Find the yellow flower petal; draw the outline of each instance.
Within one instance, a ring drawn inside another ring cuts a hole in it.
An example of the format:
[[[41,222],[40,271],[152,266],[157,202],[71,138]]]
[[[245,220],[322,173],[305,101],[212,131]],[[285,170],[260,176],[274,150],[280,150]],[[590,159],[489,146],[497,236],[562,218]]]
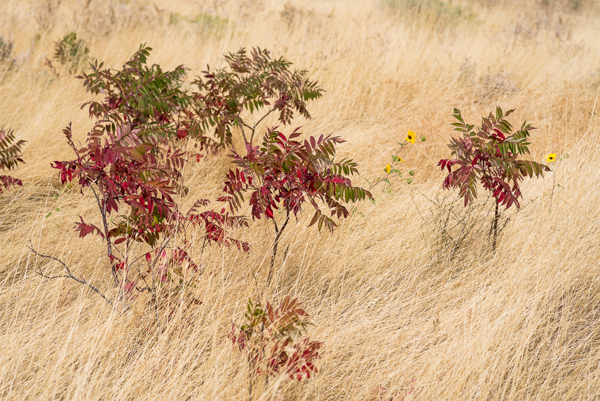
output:
[[[391,170],[391,166],[389,163],[385,168],[386,173],[387,173],[389,174]]]
[[[556,154],[549,154],[546,158],[546,162],[552,162],[556,161]]]
[[[406,137],[406,141],[409,142],[414,143],[416,138],[416,135],[412,130],[408,130],[407,136]]]

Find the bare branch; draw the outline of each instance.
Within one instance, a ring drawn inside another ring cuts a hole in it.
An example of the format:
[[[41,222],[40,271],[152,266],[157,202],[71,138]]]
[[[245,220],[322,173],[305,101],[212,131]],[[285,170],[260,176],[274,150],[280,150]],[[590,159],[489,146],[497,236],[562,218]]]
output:
[[[250,142],[252,144],[255,133],[255,130],[260,122],[261,122],[270,114],[277,109],[274,106],[273,108],[256,122],[253,127],[249,127],[252,131]]]
[[[34,272],[42,277],[50,280],[58,278],[69,278],[74,280],[79,283],[88,287],[102,297],[106,303],[110,305],[114,310],[121,314],[120,310],[117,310],[112,301],[107,298],[99,289],[82,278],[78,278],[72,274],[70,269],[64,262],[57,258],[49,255],[45,255],[40,253],[32,248],[31,246],[27,246],[33,253],[40,257],[53,260],[59,262],[64,268],[68,274],[62,275],[49,276],[44,273],[38,265]]]

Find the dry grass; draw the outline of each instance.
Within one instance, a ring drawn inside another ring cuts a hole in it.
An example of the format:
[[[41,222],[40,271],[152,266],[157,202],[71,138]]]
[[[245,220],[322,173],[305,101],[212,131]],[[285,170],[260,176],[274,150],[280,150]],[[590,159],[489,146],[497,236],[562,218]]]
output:
[[[92,200],[74,191],[63,191],[49,162],[71,156],[60,130],[71,120],[81,139],[91,123],[78,106],[88,98],[79,81],[63,73],[57,79],[43,61],[53,53],[53,42],[72,30],[87,41],[92,55],[117,67],[145,41],[154,48],[151,60],[170,68],[183,62],[196,75],[208,64],[223,66],[222,54],[246,46],[263,46],[309,70],[328,92],[311,106],[313,120],[298,122],[306,133],[340,134],[350,142],[342,150],[360,162],[362,177],[371,178],[380,174],[396,144],[409,128],[428,139],[408,148],[405,167],[418,171],[413,185],[395,181],[392,194],[378,192],[376,204],[367,202],[332,235],[307,228],[302,218],[283,238],[288,257],[280,256],[273,298],[288,294],[302,298],[315,323],[308,334],[324,342],[318,375],[300,384],[281,377],[256,390],[255,399],[333,400],[550,399],[590,400],[600,398],[600,203],[598,91],[600,84],[600,15],[592,1],[470,2],[475,18],[424,16],[387,6],[391,1],[301,1],[285,8],[279,1],[161,1],[156,8],[151,1],[5,0],[0,5],[0,35],[14,39],[13,66],[0,72],[0,125],[9,126],[27,142],[24,155],[27,163],[16,172],[25,186],[0,196],[0,399],[110,399],[211,400],[248,399],[248,370],[226,337],[232,320],[238,320],[247,298],[257,296],[251,268],[264,283],[273,229],[261,221],[240,234],[254,245],[250,255],[214,248],[202,258],[204,269],[198,295],[204,303],[193,311],[191,326],[174,319],[160,336],[151,335],[152,315],[139,308],[119,317],[94,293],[71,281],[46,281],[33,273],[36,260],[25,247],[29,244],[65,260],[75,272],[112,294],[99,239],[78,239],[71,226],[79,215],[94,217]],[[473,122],[496,105],[517,109],[512,121],[530,120],[534,126],[532,157],[539,162],[550,151],[569,157],[554,164],[555,172],[544,179],[525,183],[525,207],[511,218],[503,232],[498,252],[491,254],[485,234],[491,217],[485,209],[472,211],[472,225],[457,247],[457,228],[444,235],[451,196],[442,206],[441,175],[435,168],[436,160],[446,154],[451,109],[456,106]],[[189,170],[190,199],[216,195],[228,160],[223,155]],[[202,12],[228,19],[228,23],[214,26],[169,25],[171,12],[192,16]],[[39,263],[50,271],[58,271],[58,265]]]

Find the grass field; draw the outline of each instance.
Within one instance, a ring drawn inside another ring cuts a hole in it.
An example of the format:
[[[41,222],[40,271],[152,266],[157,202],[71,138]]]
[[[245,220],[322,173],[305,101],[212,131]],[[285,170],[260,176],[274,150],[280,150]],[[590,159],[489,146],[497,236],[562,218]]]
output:
[[[313,119],[294,121],[307,134],[335,134],[347,139],[340,152],[358,161],[361,174],[352,183],[363,186],[380,175],[409,128],[426,139],[404,149],[402,169],[416,171],[412,184],[396,178],[389,192],[377,186],[374,202],[363,202],[334,234],[307,227],[311,216],[305,214],[283,237],[271,299],[291,295],[301,298],[314,323],[307,334],[323,342],[317,375],[300,383],[281,377],[254,385],[253,400],[589,400],[600,399],[600,108],[600,9],[594,0],[485,1],[391,0],[260,1],[144,0],[3,0],[0,4],[0,36],[13,47],[0,63],[0,126],[13,128],[24,141],[25,164],[13,173],[24,185],[0,195],[0,400],[248,400],[249,369],[228,338],[232,321],[240,321],[247,299],[258,296],[257,287],[265,281],[274,232],[270,224],[260,220],[235,235],[252,243],[250,254],[211,246],[200,258],[203,270],[197,293],[203,304],[190,312],[191,325],[176,317],[159,337],[150,330],[155,318],[140,306],[119,316],[92,291],[71,280],[45,280],[34,273],[34,266],[60,273],[60,265],[35,258],[28,245],[59,258],[109,296],[116,296],[101,240],[90,236],[80,240],[72,228],[78,218],[96,219],[93,198],[63,187],[50,163],[72,157],[61,130],[72,120],[77,139],[83,140],[92,122],[80,107],[91,96],[67,70],[52,60],[54,43],[72,30],[89,45],[90,55],[118,68],[144,42],[153,48],[150,61],[170,69],[184,63],[191,79],[207,66],[224,66],[223,54],[244,47],[264,47],[304,68],[327,92],[309,106]],[[491,251],[487,234],[493,214],[483,196],[473,209],[464,209],[454,192],[443,191],[437,160],[447,157],[452,108],[460,108],[466,120],[476,123],[496,106],[517,109],[510,119],[516,126],[526,119],[537,128],[532,134],[531,159],[542,163],[549,152],[560,158],[543,179],[525,181],[521,211],[509,209],[496,253]],[[224,154],[187,168],[188,200],[218,196],[230,159]]]

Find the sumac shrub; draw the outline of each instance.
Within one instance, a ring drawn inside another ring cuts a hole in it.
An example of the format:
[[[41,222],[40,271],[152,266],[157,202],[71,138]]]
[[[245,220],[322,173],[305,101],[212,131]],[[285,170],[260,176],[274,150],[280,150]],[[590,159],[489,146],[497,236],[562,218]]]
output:
[[[82,39],[78,39],[75,32],[71,32],[60,40],[55,43],[55,50],[54,59],[67,68],[70,74],[76,73],[81,70],[89,58],[89,49],[86,44]]]
[[[337,136],[328,136],[310,137],[303,141],[298,138],[302,135],[297,128],[288,137],[273,127],[264,135],[262,145],[258,147],[246,142],[246,155],[243,156],[234,151],[232,157],[236,169],[228,172],[224,189],[225,195],[219,200],[228,201],[232,211],[241,207],[244,201],[244,194],[249,193],[248,201],[253,219],[260,219],[264,217],[272,221],[276,231],[267,283],[269,287],[280,238],[292,215],[297,218],[305,205],[313,209],[314,213],[310,225],[317,224],[318,228],[327,227],[331,232],[337,226],[332,217],[345,218],[350,214],[343,203],[359,201],[372,196],[368,190],[353,186],[349,177],[358,173],[356,162],[346,158],[335,162],[336,146],[346,141]],[[278,224],[274,212],[277,208],[285,212],[284,220]]]
[[[146,67],[146,58],[150,49],[143,46],[119,71],[101,70],[102,65],[95,62],[92,66],[93,73],[83,75],[85,86],[93,93],[104,93],[105,100],[88,102],[90,116],[97,118],[93,128],[88,132],[85,146],[77,146],[73,140],[71,125],[63,131],[75,155],[74,159],[54,162],[53,167],[58,169],[63,183],[75,181],[82,189],[89,189],[97,204],[98,217],[97,221],[85,221],[81,218],[75,227],[81,238],[91,234],[99,236],[105,243],[113,279],[126,293],[135,288],[140,291],[150,291],[156,299],[157,287],[168,283],[177,291],[182,290],[186,270],[198,271],[198,265],[193,262],[189,253],[193,244],[186,240],[185,232],[190,229],[199,230],[203,247],[212,243],[228,246],[233,245],[247,252],[249,245],[228,236],[227,228],[247,225],[246,218],[233,216],[223,208],[219,211],[207,209],[208,200],[198,200],[189,211],[182,211],[180,207],[181,200],[189,191],[184,185],[182,170],[190,155],[181,149],[173,146],[169,138],[176,134],[178,127],[177,116],[190,99],[180,87],[184,72],[183,66],[171,72],[163,72],[159,66]],[[142,248],[133,245],[144,244]]]
[[[275,308],[268,301],[263,309],[260,303],[254,304],[249,300],[245,315],[246,323],[238,327],[234,322],[231,329],[230,338],[235,346],[246,356],[251,374],[269,376],[283,374],[299,381],[306,378],[310,378],[312,373],[318,372],[314,362],[319,358],[319,351],[323,342],[311,341],[306,335],[306,327],[310,324],[307,313],[300,307],[301,303],[296,299],[292,299],[288,296]]]
[[[23,163],[21,147],[26,143],[23,139],[17,141],[13,131],[9,129],[0,128],[0,170],[12,170],[16,168],[19,163]],[[0,175],[0,194],[4,190],[8,190],[14,185],[22,186],[22,182],[21,180],[8,175]]]
[[[545,171],[551,171],[548,167],[540,163],[519,158],[524,155],[529,153],[529,141],[530,131],[536,129],[525,122],[514,133],[512,126],[506,119],[514,110],[503,113],[501,108],[497,107],[495,113],[483,118],[481,128],[465,123],[458,109],[454,109],[453,117],[457,120],[453,125],[460,136],[452,138],[448,146],[451,150],[452,159],[441,159],[438,164],[442,170],[447,170],[448,174],[443,183],[443,189],[457,188],[466,206],[477,197],[477,188],[480,184],[496,199],[495,214],[492,224],[493,238],[493,247],[495,250],[498,230],[499,210],[499,204],[509,209],[513,204],[518,210],[520,206],[518,198],[522,197],[519,183],[527,177],[541,177]]]

